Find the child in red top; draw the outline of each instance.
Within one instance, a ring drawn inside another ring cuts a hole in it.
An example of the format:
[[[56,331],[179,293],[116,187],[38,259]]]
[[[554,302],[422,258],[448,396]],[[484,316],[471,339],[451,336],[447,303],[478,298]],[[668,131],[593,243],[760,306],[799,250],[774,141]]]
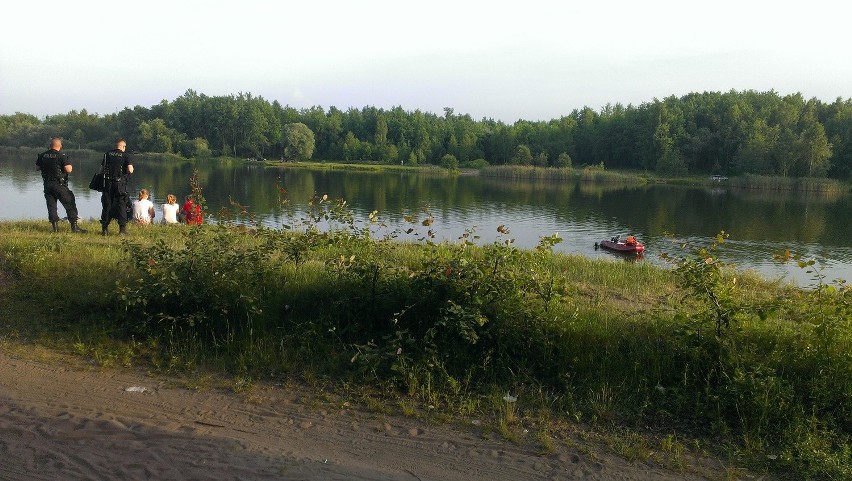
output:
[[[182,208],[182,213],[186,223],[199,225],[203,224],[203,218],[200,206],[194,203],[191,195],[188,195],[184,204]]]

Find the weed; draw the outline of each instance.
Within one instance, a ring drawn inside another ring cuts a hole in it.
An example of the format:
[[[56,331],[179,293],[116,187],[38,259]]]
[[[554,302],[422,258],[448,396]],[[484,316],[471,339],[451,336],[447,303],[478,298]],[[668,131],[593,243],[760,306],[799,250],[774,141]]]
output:
[[[504,440],[511,442],[515,444],[520,444],[521,438],[519,432],[507,423],[506,420],[501,418],[497,424],[497,431]]]
[[[507,425],[515,423],[517,419],[517,397],[508,393],[502,398],[503,402],[502,419]]]
[[[556,449],[556,447],[553,439],[548,433],[546,429],[541,429],[536,432],[535,435],[536,442],[538,443],[540,455],[545,455],[553,453]]]

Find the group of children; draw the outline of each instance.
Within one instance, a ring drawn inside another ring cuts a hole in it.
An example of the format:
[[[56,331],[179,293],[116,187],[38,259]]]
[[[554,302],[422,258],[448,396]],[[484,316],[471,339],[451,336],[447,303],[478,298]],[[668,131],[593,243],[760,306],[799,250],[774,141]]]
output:
[[[162,224],[175,224],[179,223],[194,224],[198,225],[203,223],[203,217],[200,206],[194,203],[192,195],[187,195],[184,203],[182,207],[177,204],[176,196],[172,194],[168,194],[167,199],[167,203],[162,204],[163,216]],[[132,217],[135,222],[141,224],[149,224],[153,223],[155,216],[155,211],[153,202],[149,198],[149,191],[146,189],[140,189],[138,196],[138,200],[134,201],[132,207]]]

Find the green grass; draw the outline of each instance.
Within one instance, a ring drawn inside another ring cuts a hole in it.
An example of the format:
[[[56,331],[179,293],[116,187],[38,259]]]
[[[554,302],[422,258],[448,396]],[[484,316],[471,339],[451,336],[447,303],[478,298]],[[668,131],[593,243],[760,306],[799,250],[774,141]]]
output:
[[[732,187],[747,189],[778,190],[785,191],[785,190],[801,192],[815,192],[829,194],[838,194],[848,192],[850,188],[849,184],[837,180],[824,178],[800,177],[763,176],[757,175],[744,175],[730,179],[725,183]]]
[[[344,170],[378,172],[407,172],[434,173],[446,175],[451,172],[441,167],[429,164],[423,165],[401,165],[393,164],[342,162],[328,161],[316,161],[282,162],[267,160],[263,165],[286,168],[305,168],[313,170]]]
[[[503,244],[486,245],[393,243],[366,239],[355,226],[345,232],[299,234],[231,225],[129,227],[129,238],[51,233],[47,222],[0,222],[0,268],[2,289],[0,340],[48,346],[108,365],[140,365],[164,371],[211,369],[234,375],[233,390],[249,390],[256,381],[294,376],[396,392],[406,414],[429,413],[429,418],[476,414],[505,438],[519,443],[522,426],[546,412],[547,423],[582,421],[594,426],[654,426],[663,463],[680,469],[684,456],[683,431],[715,453],[733,452],[738,463],[799,478],[849,479],[852,453],[852,292],[841,285],[806,291],[727,271],[709,285],[730,310],[732,326],[714,336],[712,306],[675,272],[646,264],[600,261],[539,250],[519,250]],[[628,457],[646,458],[651,445],[631,435],[613,444]],[[553,449],[551,431],[543,428],[531,434],[544,453]],[[503,397],[508,391],[518,398],[508,418]]]

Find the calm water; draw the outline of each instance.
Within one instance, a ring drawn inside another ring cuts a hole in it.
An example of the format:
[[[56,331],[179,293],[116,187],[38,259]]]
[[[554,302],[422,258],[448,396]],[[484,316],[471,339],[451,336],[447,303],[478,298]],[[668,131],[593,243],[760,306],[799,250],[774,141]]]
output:
[[[642,261],[663,264],[660,253],[680,253],[669,234],[679,241],[707,241],[723,228],[732,235],[719,252],[725,260],[745,269],[753,269],[771,278],[783,278],[808,286],[811,275],[794,265],[781,265],[773,261],[773,254],[788,249],[795,254],[817,258],[829,279],[841,278],[852,281],[852,198],[848,195],[832,196],[667,186],[632,187],[500,180],[470,176],[447,177],[422,174],[386,173],[270,168],[251,163],[228,165],[198,163],[201,181],[211,212],[230,204],[230,199],[247,206],[265,225],[276,226],[291,219],[280,207],[278,185],[285,187],[297,216],[313,193],[345,198],[359,219],[365,219],[374,209],[391,228],[409,228],[402,215],[427,209],[435,216],[434,230],[439,239],[455,239],[472,227],[485,243],[497,239],[496,227],[506,225],[517,246],[530,247],[536,245],[540,236],[557,233],[565,240],[555,249],[597,258],[620,259],[611,254],[593,249],[595,242],[613,235],[632,233],[646,244],[647,252]],[[47,219],[39,175],[33,168],[34,156],[0,155],[0,219]],[[149,188],[159,209],[167,193],[175,193],[180,199],[189,192],[188,181],[194,165],[190,163],[136,162],[131,188]],[[70,179],[82,218],[98,218],[100,211],[99,193],[87,189],[88,180],[97,169],[98,159],[72,156],[74,171]]]

